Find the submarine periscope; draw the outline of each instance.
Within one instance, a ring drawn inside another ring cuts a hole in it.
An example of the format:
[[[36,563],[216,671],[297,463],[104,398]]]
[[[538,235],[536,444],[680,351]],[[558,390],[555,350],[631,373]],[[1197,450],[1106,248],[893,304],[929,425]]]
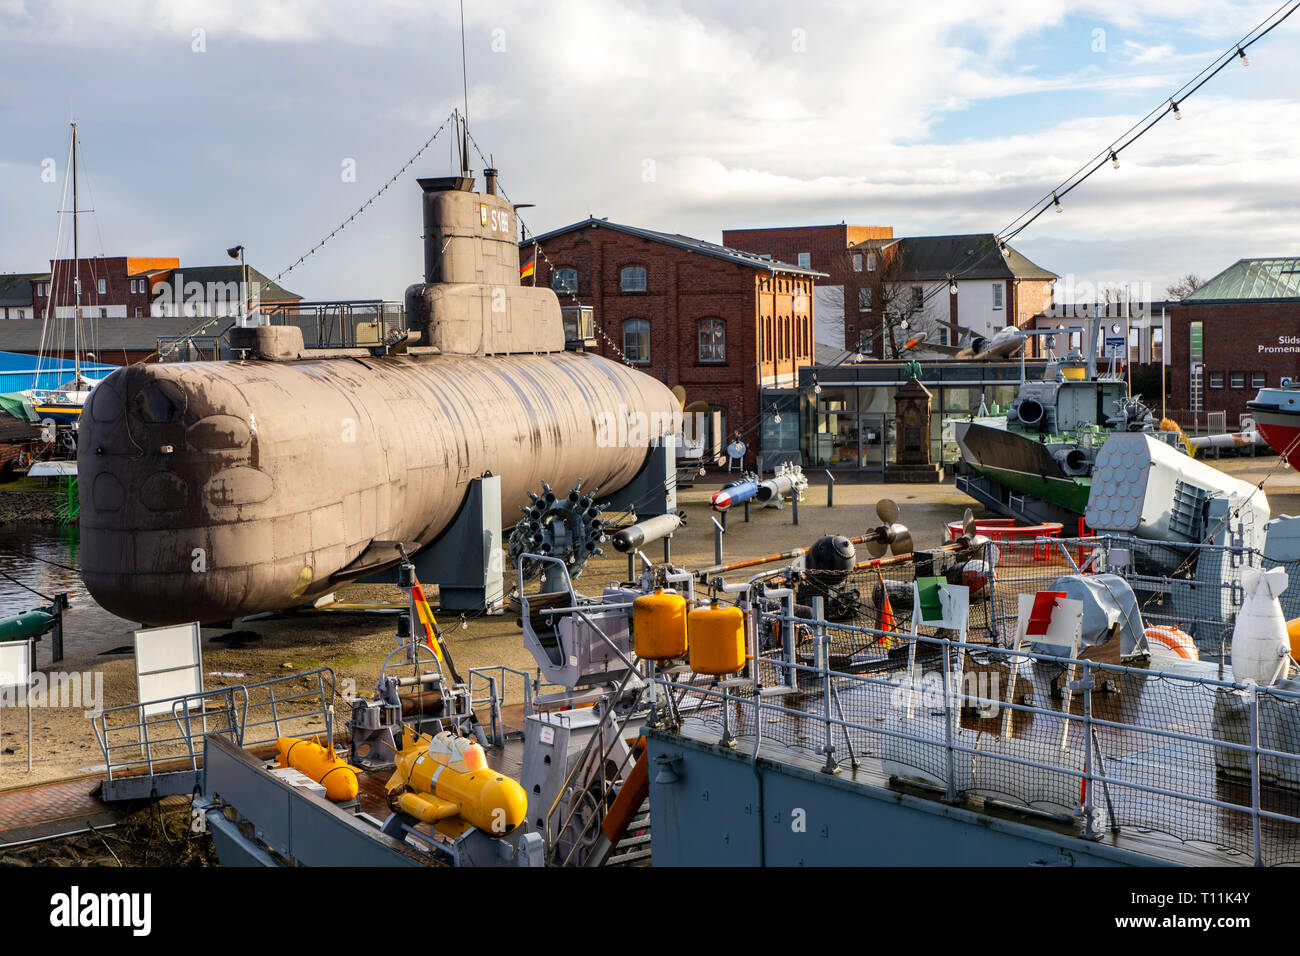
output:
[[[681,408],[666,385],[636,369],[585,351],[567,350],[560,304],[552,290],[519,284],[515,206],[496,193],[495,170],[485,170],[487,192],[477,193],[469,175],[422,179],[425,281],[406,290],[407,334],[402,340],[371,348],[308,349],[296,325],[235,326],[229,334],[231,361],[130,365],[111,374],[92,393],[81,417],[78,461],[83,578],[93,598],[113,614],[148,625],[218,621],[305,604],[436,542],[458,517],[474,480],[488,473],[499,476],[503,525],[509,527],[540,483],[599,488],[602,499],[643,478],[656,444],[673,433]],[[600,422],[612,415],[643,415],[645,443],[617,445],[601,438]]]

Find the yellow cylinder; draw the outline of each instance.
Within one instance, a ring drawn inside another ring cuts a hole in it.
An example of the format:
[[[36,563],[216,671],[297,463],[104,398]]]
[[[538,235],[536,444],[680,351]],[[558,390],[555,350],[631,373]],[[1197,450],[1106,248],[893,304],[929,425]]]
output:
[[[745,661],[744,613],[736,606],[720,606],[715,600],[710,606],[694,608],[689,614],[690,642],[690,667],[697,674],[721,676],[738,672],[743,669]]]
[[[277,738],[277,748],[280,765],[294,768],[324,786],[329,799],[336,802],[346,802],[355,799],[358,794],[358,782],[355,769],[338,757],[332,749],[321,745],[315,740],[311,741],[290,737]]]
[[[1300,617],[1287,621],[1287,626],[1288,636],[1292,657],[1300,661]]]
[[[397,797],[399,808],[427,822],[457,816],[479,829],[496,836],[506,835],[525,821],[527,812],[527,794],[517,782],[483,764],[467,772],[460,772],[430,756],[427,749],[427,738],[422,738],[419,748],[404,751],[397,756],[397,773],[414,794],[407,792]],[[437,799],[429,800],[423,797],[430,794]]]
[[[638,597],[633,603],[633,629],[634,649],[637,656],[647,660],[667,660],[684,656],[688,649],[687,603],[681,594],[665,593],[662,588],[656,588],[653,594]]]

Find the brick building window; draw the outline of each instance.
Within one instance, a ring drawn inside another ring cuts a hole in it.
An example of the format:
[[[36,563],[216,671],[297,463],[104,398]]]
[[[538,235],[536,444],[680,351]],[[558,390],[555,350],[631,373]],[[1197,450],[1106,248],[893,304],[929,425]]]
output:
[[[800,268],[806,269],[811,268],[811,254],[807,252],[800,252],[797,256],[797,263]]]
[[[622,269],[620,279],[620,291],[625,292],[645,292],[647,288],[646,269],[642,266],[630,266]]]
[[[623,351],[628,360],[634,362],[649,362],[650,358],[649,335],[649,321],[642,319],[628,319],[623,324]]]
[[[1163,328],[1159,327],[1152,327],[1151,332],[1151,362],[1158,363],[1163,361]]]
[[[1230,387],[1236,389],[1245,387],[1245,372],[1231,372],[1229,378]]]
[[[722,319],[714,318],[706,318],[699,321],[698,338],[698,353],[700,362],[725,362],[725,323]]]
[[[876,254],[868,252],[866,260],[868,272],[875,271],[876,267]]]
[[[854,254],[852,258],[852,267],[854,272],[861,272],[863,267],[863,256],[860,254]]]
[[[1208,376],[1208,384],[1210,388],[1220,389],[1224,387],[1224,373],[1220,372],[1210,372]]]
[[[106,280],[102,278],[97,280],[97,292],[100,296],[106,294]]]
[[[867,312],[871,311],[871,288],[860,288],[858,292],[858,310],[861,312]]]
[[[1251,386],[1254,388],[1262,388],[1267,387],[1267,377],[1265,373],[1261,372],[1253,372],[1251,375]]]
[[[578,274],[575,268],[560,268],[553,271],[552,279],[552,287],[554,291],[572,294],[576,294],[578,289]]]

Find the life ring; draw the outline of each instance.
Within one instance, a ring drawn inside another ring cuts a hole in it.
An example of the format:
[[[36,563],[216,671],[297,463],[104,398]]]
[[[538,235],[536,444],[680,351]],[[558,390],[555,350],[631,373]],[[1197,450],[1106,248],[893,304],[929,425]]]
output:
[[[1156,625],[1145,628],[1144,633],[1149,648],[1154,656],[1169,656],[1192,661],[1199,660],[1199,653],[1191,636],[1176,626],[1168,625]]]

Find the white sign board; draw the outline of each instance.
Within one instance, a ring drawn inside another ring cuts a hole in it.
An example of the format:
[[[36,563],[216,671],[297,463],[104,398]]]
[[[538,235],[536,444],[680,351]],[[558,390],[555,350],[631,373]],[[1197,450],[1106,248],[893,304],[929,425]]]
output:
[[[0,643],[0,690],[7,690],[19,687],[29,687],[33,666],[33,644],[31,640]]]
[[[27,770],[30,774],[32,767],[32,722],[30,688],[35,659],[33,639],[20,641],[0,643],[0,691],[8,691],[22,687],[26,707],[27,737]]]
[[[175,699],[203,692],[203,681],[200,624],[193,623],[144,629],[135,632],[135,655],[137,682],[137,698],[141,705],[142,718],[172,713]]]

